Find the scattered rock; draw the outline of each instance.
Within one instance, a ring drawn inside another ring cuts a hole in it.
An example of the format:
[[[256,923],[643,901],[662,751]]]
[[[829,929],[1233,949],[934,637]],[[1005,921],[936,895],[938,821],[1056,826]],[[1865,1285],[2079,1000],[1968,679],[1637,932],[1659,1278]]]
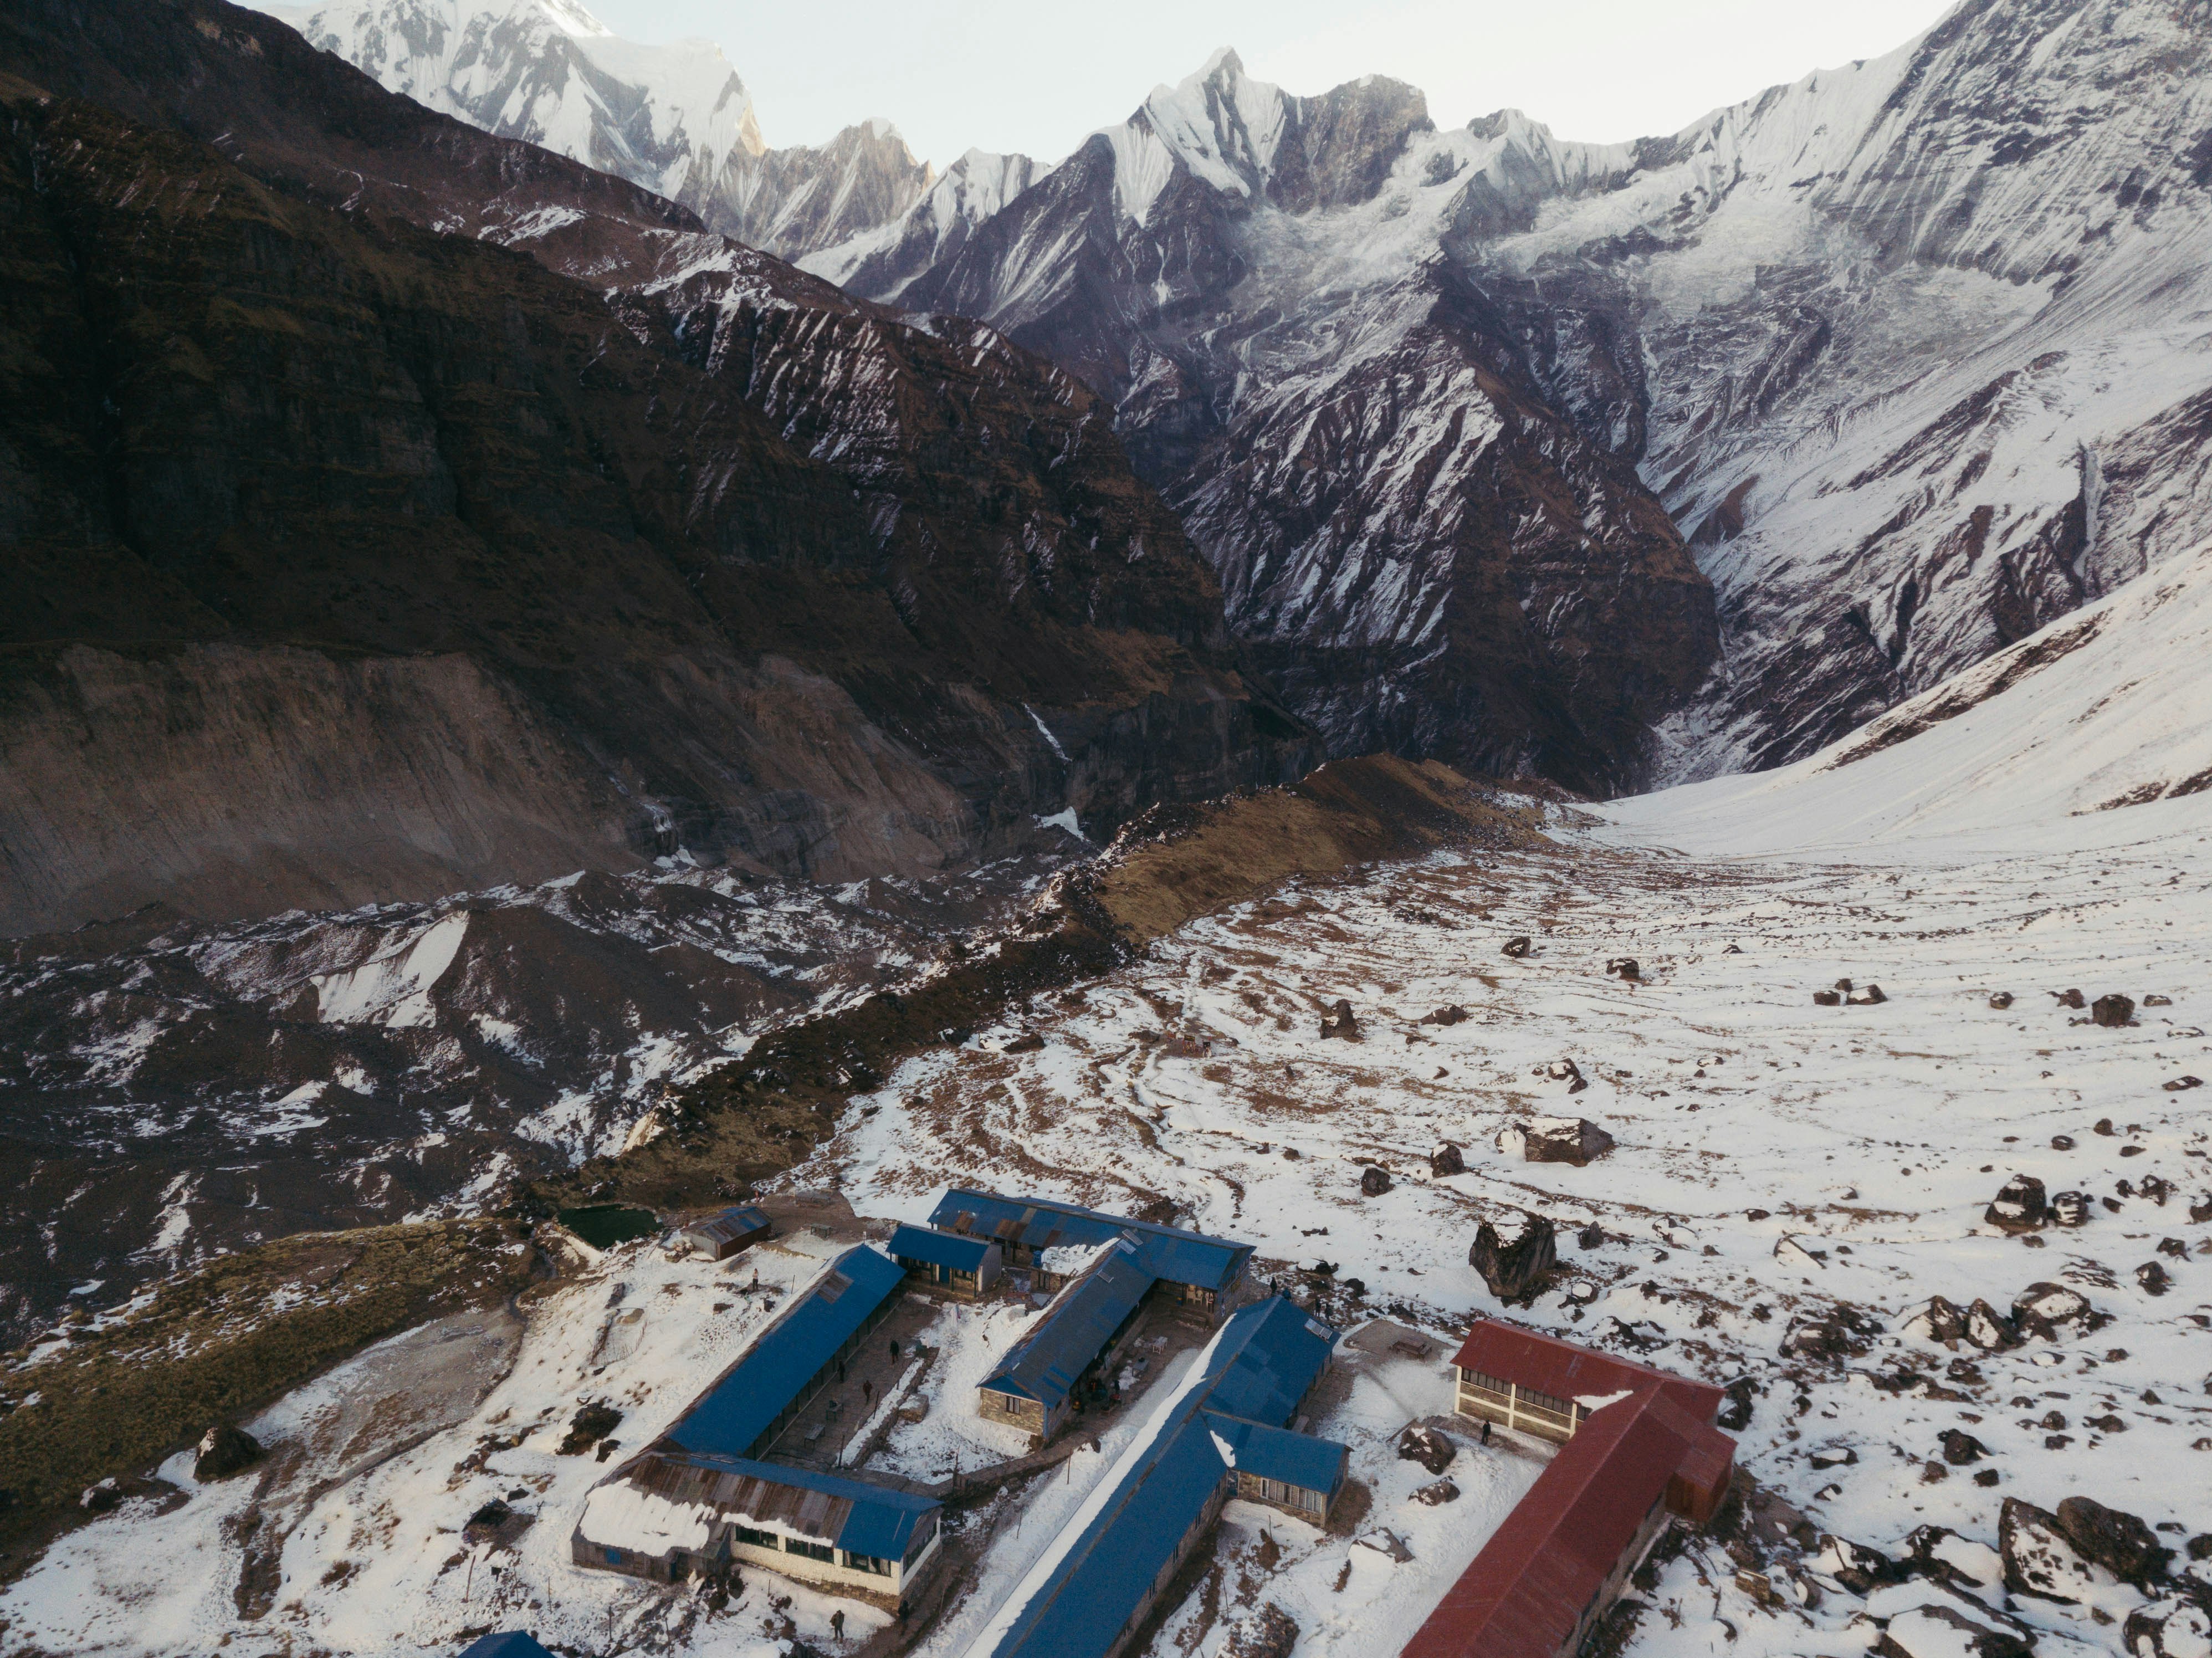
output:
[[[2045,1280],[2031,1284],[2014,1298],[2012,1309],[2012,1325],[2020,1339],[2037,1339],[2054,1342],[2068,1339],[2094,1326],[2094,1309],[2086,1297],[2068,1287]]]
[[[2203,1086],[2203,1080],[2192,1075],[2185,1074],[2180,1077],[2169,1080],[2161,1084],[2163,1091],[2174,1092],[2185,1091]]]
[[[2143,1005],[2152,1007],[2169,1006],[2172,1005],[2171,998],[2162,994],[2153,993],[2146,995],[2143,1000]]]
[[[1977,1298],[1968,1309],[1966,1316],[1966,1339],[1970,1344],[1984,1351],[2005,1351],[2020,1345],[2019,1337],[2009,1319],[1999,1314],[1984,1299]]]
[[[1301,1633],[1296,1620],[1280,1606],[1272,1602],[1257,1611],[1244,1614],[1231,1625],[1227,1641],[1222,1649],[1222,1658],[1291,1658]]]
[[[1466,1166],[1462,1148],[1455,1143],[1446,1141],[1439,1144],[1431,1153],[1431,1174],[1437,1178],[1465,1173]]]
[[[2125,1027],[2133,1022],[2136,1005],[2131,998],[2118,993],[2108,993],[2097,999],[2091,1008],[2094,1023],[2100,1027],[2111,1028]]]
[[[1509,1305],[1531,1302],[1546,1288],[1557,1267],[1556,1242],[1553,1223],[1540,1215],[1530,1215],[1513,1244],[1504,1244],[1491,1222],[1482,1222],[1469,1253],[1468,1260],[1498,1300]]]
[[[1828,1446],[1815,1449],[1808,1454],[1808,1461],[1814,1469],[1822,1471],[1839,1466],[1855,1466],[1858,1461],[1855,1448],[1849,1446]]]
[[[1833,989],[1840,993],[1850,994],[1854,989],[1853,981],[1848,978],[1842,978],[1834,982]]]
[[[1849,1304],[1839,1304],[1820,1315],[1793,1320],[1786,1330],[1781,1345],[1782,1352],[1838,1364],[1851,1357],[1863,1357],[1883,1332],[1880,1323]]]
[[[2011,992],[2000,992],[1990,996],[1988,1004],[1991,1008],[2002,1011],[2014,1005],[2014,998]]]
[[[1360,1187],[1364,1196],[1376,1197],[1390,1192],[1393,1186],[1392,1177],[1388,1171],[1377,1166],[1370,1165],[1363,1169],[1360,1180]]]
[[[1749,1376],[1732,1380],[1723,1390],[1725,1400],[1716,1418],[1716,1424],[1725,1431],[1737,1433],[1747,1429],[1753,1421],[1758,1384]]]
[[[1525,935],[1516,935],[1507,941],[1503,947],[1502,953],[1510,958],[1519,959],[1528,957],[1530,953],[1532,946],[1530,938]]]
[[[1951,1587],[1973,1591],[1996,1587],[2002,1580],[2002,1561],[1996,1550],[1960,1536],[1947,1527],[1923,1524],[1907,1536],[1906,1560],[1914,1572]]]
[[[1944,1461],[1951,1466],[1968,1466],[1981,1460],[1987,1453],[1987,1448],[1974,1436],[1960,1429],[1949,1429],[1939,1434],[1939,1441],[1942,1447]]]
[[[1419,1424],[1407,1426],[1397,1443],[1397,1454],[1401,1459],[1417,1462],[1433,1476],[1441,1476],[1455,1459],[1456,1448],[1450,1438],[1437,1430]]]
[[[2077,1604],[2099,1587],[2097,1570],[2077,1552],[2054,1514],[2016,1498],[2006,1498],[2000,1511],[1998,1544],[2007,1589],[2014,1594],[2026,1594],[2063,1604]]]
[[[1499,1151],[1533,1163],[1565,1163],[1582,1167],[1613,1148],[1615,1142],[1607,1132],[1584,1119],[1538,1117],[1510,1125],[1500,1132],[1496,1143]]]
[[[1426,1505],[1436,1506],[1457,1500],[1461,1493],[1456,1485],[1448,1479],[1442,1479],[1419,1488],[1412,1493],[1412,1500]]]
[[[1347,999],[1339,999],[1322,1018],[1320,1034],[1322,1038],[1334,1038],[1355,1041],[1360,1040],[1360,1028]]]
[[[2117,1132],[2111,1119],[2104,1118],[2099,1120],[2093,1128],[2092,1133],[2103,1137],[2113,1137]]]
[[[2069,1190],[2056,1193],[2050,1201],[2050,1218],[2052,1224],[2059,1228],[2077,1229],[2087,1224],[2091,1216],[2090,1199],[2085,1193]]]
[[[1625,981],[1636,981],[1641,980],[1640,965],[1636,958],[1622,957],[1607,959],[1604,970],[1608,976],[1616,976]]]
[[[1821,1534],[1814,1563],[1814,1569],[1856,1594],[1864,1596],[1878,1588],[1904,1581],[1907,1574],[1903,1567],[1877,1549],[1830,1534]]]
[[[2173,1552],[2159,1544],[2148,1524],[2132,1514],[2109,1509],[2092,1499],[2076,1496],[2062,1500],[2053,1517],[2056,1526],[2081,1557],[2108,1570],[2117,1577],[2146,1589],[2166,1577]]]
[[[2033,1637],[2000,1625],[1997,1619],[1972,1617],[1958,1606],[1930,1604],[1893,1616],[1871,1649],[1887,1658],[2028,1658],[2033,1649]]]
[[[2171,1278],[2162,1265],[2155,1260],[2143,1263],[2135,1269],[2135,1276],[2139,1285],[2149,1295],[2162,1296],[2171,1285]]]
[[[194,1469],[194,1479],[204,1485],[239,1473],[259,1459],[264,1448],[253,1436],[234,1425],[219,1424],[210,1427],[198,1443]]]
[[[2192,1223],[2202,1224],[2212,1222],[2212,1192],[2207,1192],[2191,1202],[2189,1210],[2190,1218]]]
[[[1605,1242],[1605,1235],[1601,1226],[1594,1223],[1583,1227],[1577,1235],[1577,1242],[1579,1247],[1587,1252],[1601,1248]]]
[[[2202,1658],[2212,1650],[2212,1610],[2189,1600],[2165,1600],[2130,1611],[2123,1626],[2124,1646],[2134,1658]]]
[[[2010,1178],[1984,1212],[1984,1220],[2005,1233],[2016,1235],[2039,1230],[2048,1223],[2049,1215],[2045,1187],[2036,1177],[2016,1174]]]
[[[568,1430],[556,1448],[556,1454],[563,1455],[580,1455],[612,1433],[623,1418],[623,1412],[601,1401],[582,1405],[574,1415]]]
[[[2059,1005],[2075,1010],[2080,1010],[2087,1005],[2081,992],[2077,988],[2070,988],[2063,992],[2050,992],[2057,999]]]
[[[2174,1189],[2171,1182],[2154,1173],[2143,1178],[2136,1186],[2136,1194],[2148,1199],[2162,1208]],[[2119,1184],[2124,1191],[2126,1183],[2123,1181]]]
[[[1847,996],[1847,1005],[1871,1005],[1884,1004],[1887,999],[1878,984],[1869,982],[1863,993]]]
[[[1842,1005],[1843,996],[1841,993],[1832,990],[1819,990],[1813,993],[1813,999],[1815,1005],[1824,1006],[1838,1006]]]
[[[1437,1026],[1451,1026],[1465,1021],[1469,1016],[1462,1005],[1455,1004],[1432,1011],[1422,1017],[1419,1023],[1424,1025]]]
[[[2063,1134],[2057,1134],[2052,1137],[2051,1143],[2052,1149],[2063,1151],[2069,1151],[2076,1148],[2076,1141],[2070,1136]]]
[[[1570,1084],[1567,1091],[1570,1095],[1583,1091],[1589,1084],[1576,1062],[1571,1059],[1560,1059],[1538,1067],[1533,1074],[1552,1081],[1567,1081]]]
[[[1909,1338],[1924,1339],[1936,1344],[1949,1345],[1967,1339],[1967,1314],[1941,1295],[1931,1297],[1926,1306],[1907,1320],[1901,1332]]]

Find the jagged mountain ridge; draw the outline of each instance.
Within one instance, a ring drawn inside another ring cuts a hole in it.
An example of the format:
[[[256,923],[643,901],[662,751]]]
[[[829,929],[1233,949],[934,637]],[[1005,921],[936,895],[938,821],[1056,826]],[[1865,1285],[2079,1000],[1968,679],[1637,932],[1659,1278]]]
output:
[[[1280,526],[1279,467],[1237,477],[1264,430],[1303,430],[1344,392],[1406,378],[1358,349],[1413,284],[1463,278],[1544,408],[1662,497],[1717,594],[1722,645],[1699,695],[1679,694],[1698,655],[1684,651],[1639,709],[1663,725],[1650,775],[1660,780],[1788,761],[2017,639],[2212,528],[2204,465],[2203,222],[2208,193],[2205,4],[2131,0],[1964,1],[1939,26],[1888,56],[1773,89],[1668,137],[1605,147],[1564,142],[1513,111],[1438,132],[1411,89],[1369,80],[1306,100],[1251,81],[1226,53],[1099,136],[921,274],[815,255],[861,291],[986,318],[1072,367],[1114,398],[1130,452],[1182,511],[1230,589],[1232,622],[1295,683],[1294,703],[1341,742],[1352,732],[1425,751],[1465,715],[1447,700],[1465,671],[1438,675],[1395,726],[1349,723],[1406,692],[1401,668],[1378,675],[1343,649],[1385,642],[1395,665],[1422,657],[1434,606],[1404,603],[1401,589],[1445,592],[1431,555],[1407,554],[1398,446],[1310,452],[1353,477],[1326,522]],[[1649,555],[1632,518],[1597,502],[1595,519]],[[1425,419],[1443,432],[1457,404],[1444,377]],[[1310,598],[1365,591],[1386,602],[1352,608]],[[1578,574],[1583,592],[1606,590],[1606,560]]]
[[[537,144],[636,184],[695,210],[709,227],[787,258],[848,240],[904,214],[937,180],[888,123],[874,119],[850,125],[824,145],[770,149],[761,134],[750,91],[715,45],[698,39],[653,47],[617,38],[575,0],[336,0],[320,6],[269,5],[261,9],[296,27],[312,44],[362,68],[386,88],[498,136]]]
[[[933,869],[1023,844],[1038,819],[1074,811],[1095,831],[1159,799],[1198,798],[1296,770],[1310,745],[1240,674],[1211,579],[1162,503],[1133,477],[1091,392],[979,326],[941,338],[706,230],[685,210],[538,149],[485,136],[391,94],[270,19],[191,0],[136,9],[52,0],[0,19],[14,125],[7,181],[18,350],[9,355],[10,525],[6,917],[18,931],[119,913],[158,895],[208,916],[422,896],[678,853],[823,879]],[[709,361],[710,331],[746,340]]]

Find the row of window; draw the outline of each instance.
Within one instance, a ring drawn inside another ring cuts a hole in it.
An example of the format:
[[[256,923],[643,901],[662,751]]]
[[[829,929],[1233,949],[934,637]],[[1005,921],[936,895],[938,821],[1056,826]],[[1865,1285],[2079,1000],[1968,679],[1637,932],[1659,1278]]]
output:
[[[1516,1407],[1532,1413],[1548,1414],[1571,1423],[1586,1413],[1568,1400],[1551,1396],[1521,1386],[1512,1398]],[[1516,1386],[1505,1380],[1469,1370],[1461,1370],[1462,1385],[1471,1389],[1497,1394],[1502,1401]]]
[[[777,1550],[823,1562],[833,1562],[837,1552],[831,1545],[816,1543],[763,1529],[738,1525],[732,1527],[735,1541],[769,1551]]]

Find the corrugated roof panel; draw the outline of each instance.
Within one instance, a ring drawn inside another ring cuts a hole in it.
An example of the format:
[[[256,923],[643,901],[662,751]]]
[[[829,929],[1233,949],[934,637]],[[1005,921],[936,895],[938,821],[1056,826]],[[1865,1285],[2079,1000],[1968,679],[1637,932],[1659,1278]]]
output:
[[[918,1522],[941,1506],[934,1498],[823,1473],[731,1456],[649,1450],[616,1476],[675,1502],[710,1504],[730,1520],[773,1525],[833,1543],[836,1547],[885,1558],[901,1558]]]
[[[1206,1416],[1210,1427],[1231,1446],[1238,1472],[1329,1494],[1336,1491],[1348,1461],[1348,1448],[1340,1443],[1210,1411]]]
[[[943,1196],[930,1218],[932,1226],[963,1231],[979,1226],[1000,1240],[1040,1248],[1060,1243],[1098,1244],[1121,1234],[1133,1236],[1153,1255],[1151,1269],[1154,1277],[1220,1291],[1234,1281],[1252,1254],[1252,1246],[1177,1228],[1107,1214],[1075,1205],[953,1187]]]
[[[981,1269],[993,1245],[988,1241],[903,1224],[896,1229],[886,1247],[894,1256],[904,1260],[916,1260],[962,1271],[974,1272]]]
[[[1080,1376],[1139,1303],[1155,1280],[1140,1266],[1135,1248],[1116,1248],[1058,1295],[1032,1329],[982,1384],[985,1388],[1039,1401],[1050,1412],[1065,1401]]]
[[[685,1451],[742,1457],[806,1384],[888,1297],[901,1290],[905,1274],[897,1263],[873,1248],[863,1245],[844,1254],[820,1284],[807,1292],[755,1342],[665,1434],[665,1441]]]
[[[1695,1381],[1546,1336],[1500,1320],[1488,1319],[1476,1322],[1453,1363],[1560,1399],[1612,1394],[1655,1385],[1665,1385],[1692,1413],[1709,1419],[1720,1405],[1722,1390]]]

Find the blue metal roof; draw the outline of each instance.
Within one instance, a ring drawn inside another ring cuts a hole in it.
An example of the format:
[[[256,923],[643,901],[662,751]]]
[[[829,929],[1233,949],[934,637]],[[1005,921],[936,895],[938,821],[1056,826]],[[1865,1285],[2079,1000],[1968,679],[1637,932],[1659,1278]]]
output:
[[[1340,1443],[1209,1411],[1205,1417],[1212,1430],[1231,1446],[1238,1471],[1333,1496],[1342,1481],[1348,1461],[1348,1448]]]
[[[684,1451],[744,1457],[776,1418],[878,1307],[904,1284],[903,1269],[878,1250],[861,1245],[840,1256],[830,1272],[769,1328],[666,1433],[665,1439]]]
[[[675,1459],[678,1462],[787,1489],[816,1492],[848,1503],[851,1508],[832,1540],[838,1548],[891,1560],[902,1559],[918,1522],[942,1505],[933,1497],[803,1467],[769,1463],[732,1455],[691,1454]]]
[[[457,1658],[552,1658],[552,1655],[529,1634],[519,1631],[501,1631],[482,1636],[460,1652]]]
[[[979,1272],[993,1243],[985,1240],[902,1224],[896,1230],[887,1246],[893,1256],[969,1272]]]
[[[969,1658],[1102,1658],[1120,1642],[1136,1608],[1230,1471],[1215,1436],[1224,1419],[1208,1407],[1232,1380],[1243,1393],[1264,1396],[1303,1370],[1310,1382],[1333,1346],[1335,1333],[1323,1324],[1319,1338],[1308,1332],[1310,1319],[1292,1304],[1279,1297],[1233,1314],[1201,1357],[1204,1369],[1166,1409],[1166,1418],[1108,1474],[1109,1486],[1085,1502],[1079,1534],[1054,1546],[1042,1582],[1017,1585],[1016,1594],[1026,1596],[998,1639],[970,1647]],[[1295,1393],[1282,1405],[1285,1414],[1297,1403]]]
[[[1338,1333],[1279,1295],[1243,1309],[1224,1327],[1216,1350],[1219,1375],[1209,1395],[1209,1408],[1257,1422],[1283,1424],[1325,1367]]]
[[[1140,1302],[1156,1280],[1139,1263],[1140,1250],[1132,1240],[1120,1239],[1104,1259],[1060,1292],[1030,1332],[981,1386],[1041,1402],[1049,1412],[1065,1401],[1078,1379]]]
[[[1044,1199],[1015,1198],[966,1188],[951,1188],[932,1212],[931,1225],[945,1230],[962,1230],[961,1218],[967,1217],[966,1231],[976,1236],[1023,1243],[1035,1248],[1066,1245],[1098,1245],[1119,1235],[1130,1236],[1148,1252],[1147,1270],[1156,1278],[1221,1291],[1237,1279],[1255,1247],[1186,1230],[1107,1214],[1077,1206]]]

